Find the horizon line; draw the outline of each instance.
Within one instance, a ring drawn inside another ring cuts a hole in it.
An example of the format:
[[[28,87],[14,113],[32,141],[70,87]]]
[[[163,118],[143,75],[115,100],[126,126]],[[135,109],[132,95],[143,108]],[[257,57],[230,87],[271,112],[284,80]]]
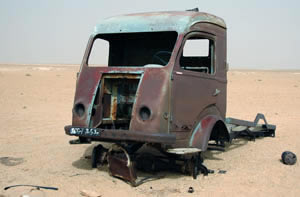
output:
[[[68,66],[73,66],[73,67],[82,65],[81,64],[81,63],[43,63],[32,63],[34,64],[28,63],[0,63],[0,66],[30,66],[34,67],[39,66],[51,67]],[[300,66],[299,68],[288,68],[284,67],[279,69],[277,68],[266,68],[250,67],[243,66],[239,67],[231,66],[233,67],[229,67],[229,71],[231,70],[235,70],[249,71],[253,70],[268,71],[298,71],[300,70]]]

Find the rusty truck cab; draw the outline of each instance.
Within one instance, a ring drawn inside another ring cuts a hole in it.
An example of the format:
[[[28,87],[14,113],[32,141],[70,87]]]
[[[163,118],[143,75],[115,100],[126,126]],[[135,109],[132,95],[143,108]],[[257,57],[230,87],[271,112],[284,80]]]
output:
[[[226,86],[227,82],[226,57],[226,26],[223,20],[210,14],[192,11],[163,12],[132,14],[108,18],[95,27],[94,31],[89,40],[77,80],[73,111],[72,125],[65,128],[67,134],[78,136],[83,141],[135,142],[159,144],[164,150],[174,150],[178,148],[195,148],[205,152],[209,140],[229,140],[228,133],[224,122],[226,111]],[[107,45],[107,50],[94,54],[95,44],[99,40]],[[90,61],[94,55],[106,61],[98,64]],[[107,57],[102,56],[106,53]]]

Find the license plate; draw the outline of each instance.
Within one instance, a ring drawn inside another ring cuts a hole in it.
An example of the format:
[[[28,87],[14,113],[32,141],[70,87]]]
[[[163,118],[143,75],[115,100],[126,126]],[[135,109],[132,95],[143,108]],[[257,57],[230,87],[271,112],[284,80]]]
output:
[[[100,131],[98,129],[94,128],[71,128],[70,133],[72,135],[81,135],[94,136],[98,136],[100,135]]]

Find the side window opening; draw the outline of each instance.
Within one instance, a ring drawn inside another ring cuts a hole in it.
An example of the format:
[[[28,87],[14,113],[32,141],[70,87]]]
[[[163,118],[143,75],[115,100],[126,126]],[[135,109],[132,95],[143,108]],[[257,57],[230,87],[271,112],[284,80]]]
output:
[[[182,55],[180,59],[180,67],[183,69],[192,71],[197,72],[201,72],[209,74],[214,74],[215,72],[215,65],[214,58],[215,48],[214,41],[210,39],[204,38],[194,37],[190,37],[192,38],[187,39],[184,46]]]
[[[103,39],[98,38],[94,40],[92,49],[89,56],[88,63],[89,67],[107,67],[108,65],[109,55],[109,51],[110,45],[108,41]]]

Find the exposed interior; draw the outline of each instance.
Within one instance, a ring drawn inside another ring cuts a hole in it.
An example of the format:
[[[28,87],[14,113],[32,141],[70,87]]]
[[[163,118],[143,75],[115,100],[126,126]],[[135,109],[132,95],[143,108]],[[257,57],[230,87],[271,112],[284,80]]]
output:
[[[140,67],[153,64],[163,66],[168,64],[170,58],[175,44],[177,39],[177,32],[170,31],[168,32],[154,32],[132,33],[124,33],[104,34],[100,34],[95,37],[88,62],[88,66],[106,65],[116,67]],[[95,56],[100,59],[108,61],[99,63],[91,62]],[[100,46],[96,46],[96,42],[99,40],[106,41]],[[107,47],[104,49],[101,47]],[[103,57],[104,55],[109,57]]]
[[[214,41],[206,38],[200,37],[192,37],[186,40],[180,60],[180,67],[186,70],[188,70],[196,72],[203,72],[209,74],[214,74],[215,72],[214,59],[215,52],[214,48]]]
[[[137,90],[140,78],[140,75],[134,74],[111,74],[109,75],[104,75],[102,78],[99,90],[98,89],[93,108],[91,119],[91,126],[96,127],[107,129],[129,129],[132,112],[133,105],[135,101],[136,95]]]

